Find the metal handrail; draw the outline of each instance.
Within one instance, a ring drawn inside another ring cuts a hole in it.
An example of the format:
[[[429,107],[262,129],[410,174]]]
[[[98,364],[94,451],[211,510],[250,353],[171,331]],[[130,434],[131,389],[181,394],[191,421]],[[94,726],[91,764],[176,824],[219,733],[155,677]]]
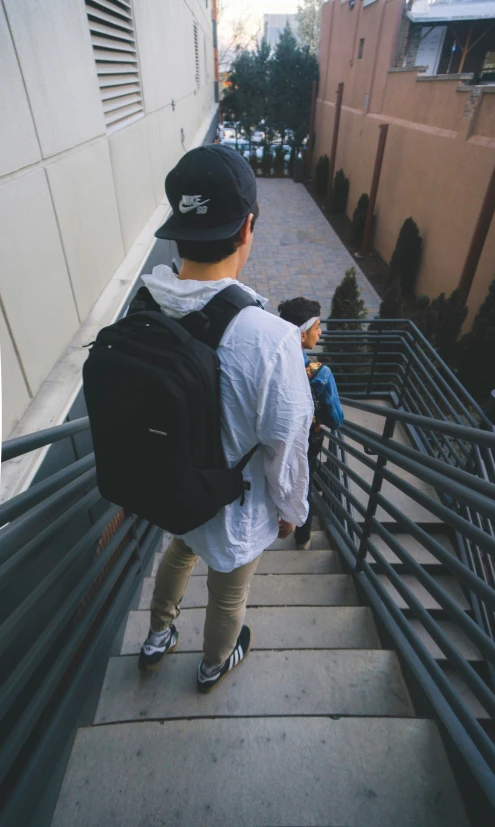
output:
[[[87,692],[87,685],[103,647],[108,648],[163,531],[103,501],[97,488],[94,455],[90,453],[33,485],[0,506],[0,592],[13,595],[0,612],[0,654],[4,667],[0,688],[0,820],[4,824],[27,823],[56,762],[61,742],[69,738]],[[90,421],[84,417],[56,427],[10,440],[2,445],[2,461],[7,461],[88,430]],[[24,587],[26,573],[32,569],[35,575],[26,591]],[[73,535],[70,529],[81,521],[80,534]],[[47,559],[50,567],[40,572],[40,561]],[[57,557],[53,553],[57,541],[61,549]]]
[[[312,500],[323,524],[412,671],[491,804],[495,807],[495,747],[465,700],[419,636],[411,618],[420,623],[442,652],[442,656],[490,716],[495,719],[495,639],[495,584],[493,559],[495,555],[495,428],[412,323],[382,320],[360,321],[361,329],[325,333],[317,350],[318,360],[330,365],[343,394],[340,401],[346,406],[379,417],[383,422],[382,434],[346,419],[339,432],[329,430],[316,476]],[[406,515],[382,488],[386,482],[434,515],[455,546],[452,554],[429,529]],[[478,672],[437,619],[439,610],[475,645],[486,666]],[[432,555],[432,571],[416,560],[395,531],[408,534]],[[437,577],[438,565],[461,587],[473,612],[466,611],[443,579]],[[405,574],[412,578],[431,596],[433,611],[427,609]],[[372,473],[367,478],[337,456],[344,451]],[[401,425],[412,445],[401,445],[393,435],[394,427]],[[397,469],[425,483],[427,490],[412,485]],[[328,320],[328,330],[337,330],[341,320]],[[377,397],[386,402],[386,406],[376,404]],[[383,542],[393,558],[382,551]],[[387,516],[379,519],[379,507]],[[394,594],[403,601],[398,606]]]

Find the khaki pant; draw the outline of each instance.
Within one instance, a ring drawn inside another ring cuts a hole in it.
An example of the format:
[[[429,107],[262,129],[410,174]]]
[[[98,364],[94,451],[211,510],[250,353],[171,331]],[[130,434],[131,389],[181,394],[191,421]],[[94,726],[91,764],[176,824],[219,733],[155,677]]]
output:
[[[235,645],[243,623],[251,579],[257,568],[260,557],[228,573],[221,573],[208,568],[207,584],[208,588],[208,600],[204,630],[203,657],[205,665],[209,667],[217,666],[223,663],[231,653]],[[158,569],[151,606],[151,628],[157,632],[165,630],[180,614],[179,605],[183,597],[193,569],[199,559],[181,539],[173,538],[163,556]]]

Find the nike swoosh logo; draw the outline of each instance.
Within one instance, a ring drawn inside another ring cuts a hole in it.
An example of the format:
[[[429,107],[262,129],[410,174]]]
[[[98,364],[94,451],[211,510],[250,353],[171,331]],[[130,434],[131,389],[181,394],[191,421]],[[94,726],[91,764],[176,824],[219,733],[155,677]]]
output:
[[[208,199],[204,201],[190,206],[184,206],[181,202],[179,205],[179,211],[184,214],[199,207],[204,205],[209,202],[210,199]]]

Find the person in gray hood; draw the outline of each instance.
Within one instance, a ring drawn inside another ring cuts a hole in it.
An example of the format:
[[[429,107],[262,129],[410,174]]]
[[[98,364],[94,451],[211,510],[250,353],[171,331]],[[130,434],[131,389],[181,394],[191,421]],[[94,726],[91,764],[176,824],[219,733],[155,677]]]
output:
[[[228,467],[233,467],[256,443],[260,445],[243,473],[250,486],[243,505],[238,500],[225,507],[211,520],[186,534],[173,538],[164,554],[157,573],[152,601],[150,630],[139,656],[140,669],[155,669],[163,656],[177,646],[179,636],[174,624],[193,567],[200,557],[208,564],[208,601],[204,631],[203,656],[197,672],[198,691],[209,692],[248,655],[252,641],[251,629],[243,624],[250,583],[264,549],[278,537],[285,538],[306,521],[308,478],[307,445],[314,410],[297,328],[272,314],[250,305],[239,312],[228,326],[219,344],[222,445]],[[168,266],[160,265],[142,280],[163,312],[176,320],[203,308],[219,291],[236,282],[249,256],[258,212],[255,175],[242,156],[223,145],[212,145],[189,151],[166,178],[166,191],[173,213],[155,235],[176,241],[183,264],[177,277]],[[240,287],[263,305],[267,302],[240,282]]]

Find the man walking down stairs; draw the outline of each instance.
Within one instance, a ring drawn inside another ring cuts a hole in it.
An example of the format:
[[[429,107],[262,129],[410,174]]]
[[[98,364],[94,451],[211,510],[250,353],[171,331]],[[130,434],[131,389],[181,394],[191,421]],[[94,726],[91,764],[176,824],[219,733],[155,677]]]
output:
[[[351,576],[343,573],[337,552],[330,550],[325,533],[316,529],[309,552],[296,551],[294,540],[277,541],[263,554],[251,584],[246,621],[253,630],[253,647],[248,663],[208,696],[196,692],[196,667],[202,647],[202,629],[207,598],[206,567],[202,562],[194,569],[180,615],[181,647],[165,658],[156,672],[143,674],[136,669],[141,640],[147,629],[153,577],[164,552],[159,551],[143,584],[137,608],[129,614],[120,654],[109,663],[93,727],[79,730],[52,827],[137,827],[141,825],[225,825],[229,827],[325,825],[329,827],[466,827],[469,823],[435,721],[416,718],[396,653],[382,649],[370,609],[360,606]]]

